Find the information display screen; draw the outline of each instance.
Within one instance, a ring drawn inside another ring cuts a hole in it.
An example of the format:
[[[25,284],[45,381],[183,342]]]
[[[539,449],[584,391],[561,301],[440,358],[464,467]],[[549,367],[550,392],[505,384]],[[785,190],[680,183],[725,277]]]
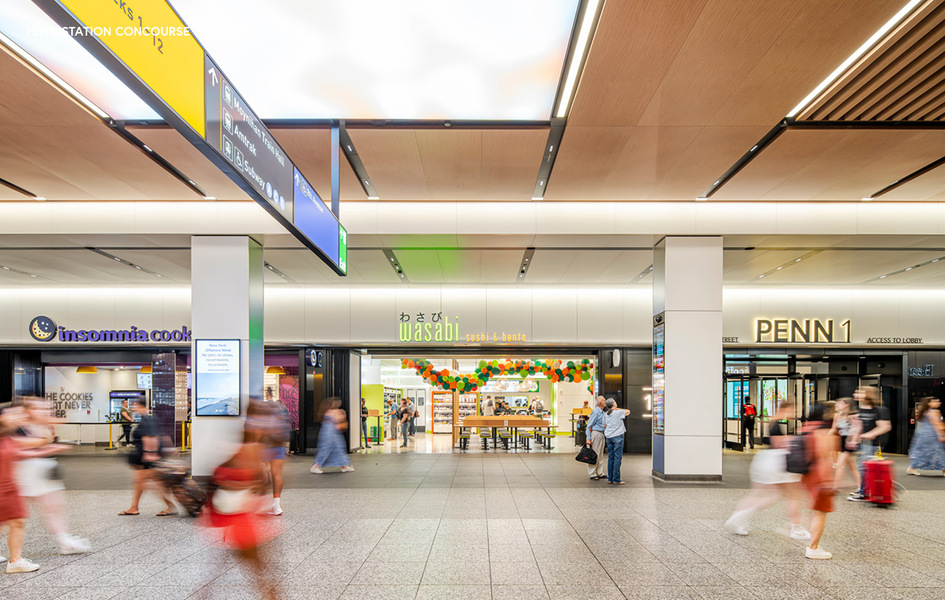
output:
[[[294,224],[302,233],[323,250],[327,257],[335,264],[339,264],[340,252],[340,229],[338,221],[303,175],[295,167],[293,181],[293,191],[295,211]]]
[[[665,394],[665,324],[661,323],[653,328],[653,342],[652,395],[653,433],[663,435],[665,431],[665,408],[664,404]]]
[[[138,390],[150,390],[152,386],[152,373],[136,373],[136,382]]]
[[[195,367],[195,387],[194,391],[196,416],[240,416],[240,340],[196,340]]]

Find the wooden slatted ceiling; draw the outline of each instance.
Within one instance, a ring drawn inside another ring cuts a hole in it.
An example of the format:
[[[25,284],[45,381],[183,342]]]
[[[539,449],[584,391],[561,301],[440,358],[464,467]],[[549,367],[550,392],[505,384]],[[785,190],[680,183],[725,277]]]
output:
[[[0,51],[0,81],[17,83],[4,86],[0,101],[0,176],[48,200],[199,200],[195,193],[140,152],[98,120],[60,93],[7,53]]]
[[[945,111],[945,1],[936,0],[929,3],[898,27],[881,46],[872,50],[799,116],[803,119],[822,120],[928,121],[940,119]]]
[[[272,133],[290,158],[308,180],[325,203],[330,206],[331,190],[331,138],[329,129],[297,128],[273,128]],[[344,155],[340,157],[340,200],[365,200],[366,196]],[[373,177],[369,166],[368,173]]]
[[[783,134],[716,193],[711,200],[859,200],[872,194],[906,174],[912,172],[945,155],[945,132],[905,130],[789,130]]]
[[[607,2],[581,81],[545,200],[693,200],[773,126],[811,89],[836,67],[899,8],[899,0],[821,2],[804,0],[727,2],[723,0]]]
[[[349,133],[382,200],[530,200],[548,133],[547,128],[509,130],[429,129],[366,129],[349,129]]]

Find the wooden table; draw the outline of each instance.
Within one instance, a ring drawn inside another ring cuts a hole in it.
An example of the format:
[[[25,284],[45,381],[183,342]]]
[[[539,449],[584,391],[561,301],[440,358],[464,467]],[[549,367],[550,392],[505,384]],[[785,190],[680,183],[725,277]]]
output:
[[[501,415],[497,416],[473,416],[471,415],[464,418],[463,423],[455,426],[460,430],[471,427],[487,427],[492,428],[493,440],[493,445],[496,445],[496,428],[505,427],[513,429],[517,439],[517,429],[520,427],[530,427],[538,429],[551,429],[551,423],[547,420],[532,416]]]

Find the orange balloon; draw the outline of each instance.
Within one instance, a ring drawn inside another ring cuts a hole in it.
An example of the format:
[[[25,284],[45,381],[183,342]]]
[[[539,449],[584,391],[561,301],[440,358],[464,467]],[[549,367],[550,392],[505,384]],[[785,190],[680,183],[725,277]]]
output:
[[[552,382],[556,382],[560,379],[559,378],[557,374],[553,374],[555,375],[552,375],[551,380]]]

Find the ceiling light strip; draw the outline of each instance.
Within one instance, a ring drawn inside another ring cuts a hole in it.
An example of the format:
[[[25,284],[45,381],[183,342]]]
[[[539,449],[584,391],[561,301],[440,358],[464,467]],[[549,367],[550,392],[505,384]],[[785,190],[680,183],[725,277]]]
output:
[[[894,271],[886,273],[863,282],[865,284],[881,281],[893,276],[912,271],[919,268],[928,266],[940,262],[945,261],[945,256],[943,256],[932,259]]]
[[[350,136],[347,131],[345,124],[343,122],[339,128],[340,146],[349,164],[357,177],[362,188],[369,199],[374,200],[378,200],[379,196]]]
[[[630,283],[637,283],[642,281],[646,277],[652,273],[655,266],[651,264],[647,268],[643,269],[640,273],[631,280]]]
[[[7,265],[0,265],[0,269],[4,271],[26,276],[33,278],[38,278],[37,274],[33,274]]]
[[[73,87],[66,82],[8,37],[0,31],[0,44],[6,51],[23,64],[56,88],[68,98],[97,118],[107,123],[111,121],[111,117],[104,111]]]
[[[93,247],[85,247],[85,249],[92,252],[134,269],[141,272],[153,275],[159,278],[163,278],[162,275],[150,269],[143,267],[132,262],[100,249]]]
[[[746,166],[793,124],[790,119],[783,119],[741,157],[699,196],[697,200],[705,200],[709,198],[714,194],[733,177]]]
[[[44,200],[45,198],[39,196],[5,179],[0,178],[0,185],[1,185],[35,200]]]
[[[529,268],[533,262],[535,248],[530,247],[525,250],[516,279],[516,283],[523,283],[527,275]]]
[[[562,140],[565,127],[565,119],[556,118],[552,120],[547,141],[544,150],[534,190],[532,196],[532,200],[543,200],[545,195],[556,159],[557,154]]]
[[[188,177],[182,172],[135,136],[125,128],[125,122],[119,121],[114,121],[109,123],[110,128],[127,141],[134,145],[144,154],[194,192],[204,199],[216,199],[208,195]]]
[[[588,51],[600,16],[601,0],[584,0],[578,12],[578,20],[575,24],[575,29],[578,33],[576,39],[572,36],[572,42],[568,51],[568,56],[564,68],[564,77],[556,98],[554,117],[566,118],[569,113],[573,101],[573,97],[586,61]]]
[[[824,251],[822,250],[812,250],[800,256],[790,260],[782,264],[759,275],[746,283],[753,283],[766,278],[791,266],[793,266]]]
[[[283,272],[269,263],[264,261],[264,267],[271,272],[287,282],[297,283],[289,277]]]
[[[945,164],[945,156],[940,158],[894,182],[869,196],[870,199],[875,199],[930,172],[940,167]]]
[[[383,253],[388,260],[388,262],[397,274],[399,280],[405,283],[409,283],[409,281],[393,250],[384,248]]]
[[[824,91],[836,81],[858,60],[881,41],[888,33],[908,16],[921,4],[923,0],[910,0],[899,11],[829,75],[796,106],[785,116],[790,117],[795,117],[814,103],[815,99],[819,98]],[[930,5],[933,2],[925,2]]]

